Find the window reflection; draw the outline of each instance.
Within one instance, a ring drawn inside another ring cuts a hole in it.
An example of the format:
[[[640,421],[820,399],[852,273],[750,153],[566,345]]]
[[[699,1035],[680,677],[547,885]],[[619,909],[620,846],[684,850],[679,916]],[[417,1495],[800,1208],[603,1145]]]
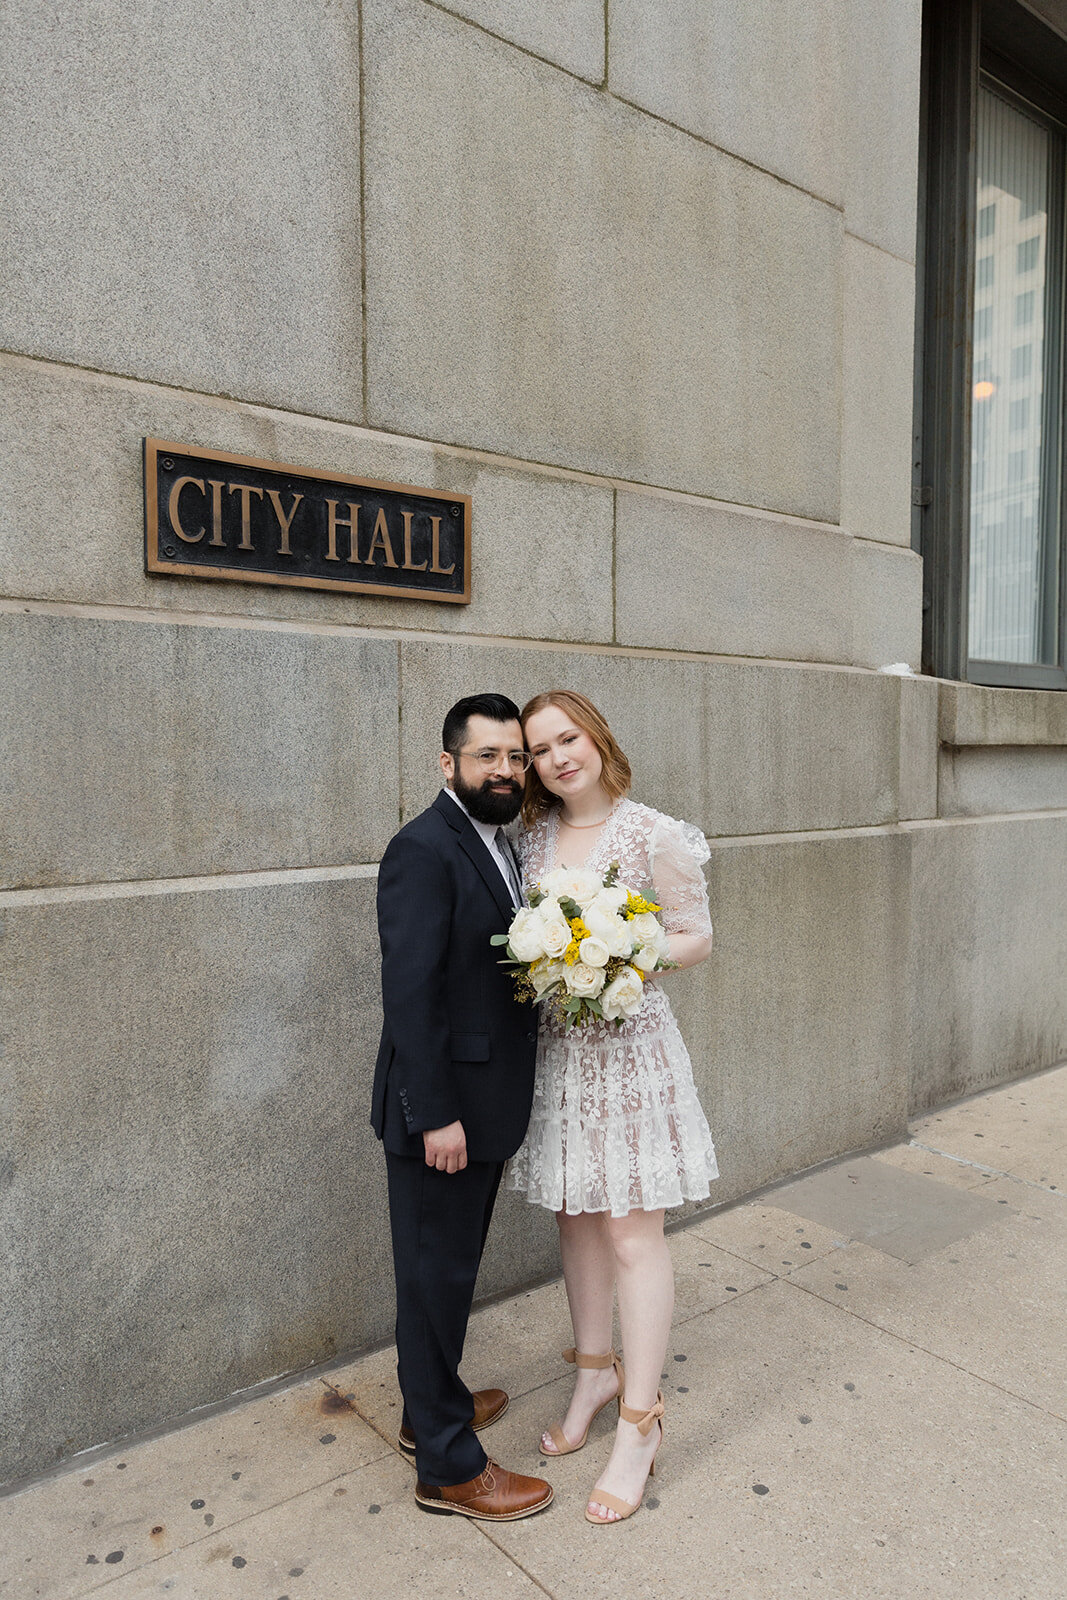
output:
[[[1047,598],[1057,582],[1052,552],[1058,539],[1056,446],[1046,439],[1046,396],[1058,383],[1058,362],[1046,343],[1051,131],[983,85],[980,92],[977,156],[977,236],[982,241],[975,282],[970,559],[969,651],[971,658],[1024,663],[1055,660],[1056,644]]]

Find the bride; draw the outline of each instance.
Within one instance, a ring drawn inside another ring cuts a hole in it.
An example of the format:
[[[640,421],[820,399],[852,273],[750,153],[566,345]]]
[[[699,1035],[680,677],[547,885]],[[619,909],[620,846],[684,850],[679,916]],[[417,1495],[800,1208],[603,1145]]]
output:
[[[669,1335],[674,1294],[673,1271],[663,1229],[665,1208],[705,1197],[718,1173],[711,1136],[694,1088],[690,1059],[665,994],[656,980],[647,977],[641,1006],[621,1027],[601,1020],[568,1029],[552,1006],[542,1008],[533,1109],[526,1140],[510,1165],[509,1186],[555,1212],[575,1345],[563,1357],[576,1366],[576,1383],[567,1414],[540,1437],[544,1454],[568,1454],[584,1446],[594,1416],[617,1398],[620,1416],[611,1457],[591,1493],[585,1517],[596,1524],[624,1520],[638,1508],[663,1435],[663,1397],[658,1387]],[[660,903],[673,966],[691,967],[707,958],[713,934],[702,867],[711,852],[699,830],[629,799],[630,766],[600,712],[577,691],[553,691],[535,696],[521,712],[530,756],[520,849],[525,879],[533,884],[555,866],[587,867],[601,874],[617,861],[620,881]],[[625,1371],[612,1346],[613,1297],[617,1287]]]

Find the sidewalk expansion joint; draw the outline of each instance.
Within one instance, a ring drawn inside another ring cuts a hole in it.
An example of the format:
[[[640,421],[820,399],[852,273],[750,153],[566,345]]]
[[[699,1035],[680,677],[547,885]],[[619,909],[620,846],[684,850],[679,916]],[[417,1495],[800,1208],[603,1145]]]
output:
[[[911,1350],[925,1355],[996,1391],[1041,1416],[1067,1423],[1067,1414],[1042,1405],[1011,1389],[984,1374],[977,1372],[946,1355],[930,1348],[909,1337],[865,1316],[848,1306],[818,1290],[802,1283],[795,1276],[781,1279],[785,1285],[794,1287],[844,1315],[852,1317],[864,1325]]]
[[[526,1577],[533,1586],[550,1600],[557,1600],[554,1592],[548,1588],[525,1566],[494,1536],[489,1527],[482,1522],[471,1519],[472,1526],[485,1537],[488,1542],[502,1554],[509,1563]]]
[[[981,1172],[993,1177],[1002,1178],[1047,1193],[1060,1195],[1064,1192],[1055,1186],[1023,1177],[934,1147],[912,1138],[909,1142],[910,1147],[919,1149]]]

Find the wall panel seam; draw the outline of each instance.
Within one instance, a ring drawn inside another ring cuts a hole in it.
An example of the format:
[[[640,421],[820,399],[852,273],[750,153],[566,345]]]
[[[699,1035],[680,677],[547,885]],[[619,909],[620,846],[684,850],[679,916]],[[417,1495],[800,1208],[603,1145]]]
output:
[[[17,909],[32,906],[191,893],[227,892],[377,878],[378,863],[357,863],[282,869],[269,869],[172,878],[115,881],[5,889],[0,891],[0,909]]]
[[[292,408],[263,401],[202,391],[153,379],[33,354],[8,347],[0,347],[0,364],[42,368],[102,379],[109,385],[157,393],[168,399],[175,397],[222,411],[236,411],[254,419],[291,419],[342,433],[354,441],[393,445],[439,453],[496,470],[518,472],[586,486],[661,498],[800,528],[852,537],[837,521],[782,510],[774,506],[725,500],[664,484],[641,480],[630,480],[533,458],[521,458],[475,446],[393,430],[385,426]]]
[[[888,249],[884,246],[849,228],[846,223],[843,233],[843,237],[859,243],[909,268],[913,273],[916,269],[916,262],[914,258],[906,257]]]
[[[39,615],[71,619],[291,633],[418,645],[429,644],[644,659],[811,672],[850,674],[879,680],[887,676],[878,669],[850,663],[708,652],[619,643],[605,643],[516,636],[497,636],[468,632],[435,632],[413,626],[409,629],[360,623],[341,623],[221,613],[176,611],[156,607],[45,599],[34,597],[0,596],[0,615]]]

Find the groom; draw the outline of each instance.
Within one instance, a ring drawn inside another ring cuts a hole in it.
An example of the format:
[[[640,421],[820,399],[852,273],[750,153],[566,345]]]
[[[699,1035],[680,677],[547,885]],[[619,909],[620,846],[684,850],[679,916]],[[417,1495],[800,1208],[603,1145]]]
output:
[[[517,866],[502,826],[518,816],[527,765],[518,708],[507,697],[485,693],[460,700],[445,716],[440,763],[446,786],[431,806],[394,835],[381,862],[377,887],[384,1023],[375,1073],[371,1121],[385,1148],[396,1286],[398,1375],[405,1404],[399,1446],[416,1456],[416,1502],[429,1511],[493,1520],[515,1520],[546,1508],[554,1493],[545,1481],[509,1472],[488,1459],[476,1435],[506,1411],[509,1397],[499,1388],[471,1393],[458,1375],[475,1283],[504,1162],[520,1145],[530,1116],[537,1027],[531,1007],[517,1002],[490,937],[506,930],[522,894]]]

